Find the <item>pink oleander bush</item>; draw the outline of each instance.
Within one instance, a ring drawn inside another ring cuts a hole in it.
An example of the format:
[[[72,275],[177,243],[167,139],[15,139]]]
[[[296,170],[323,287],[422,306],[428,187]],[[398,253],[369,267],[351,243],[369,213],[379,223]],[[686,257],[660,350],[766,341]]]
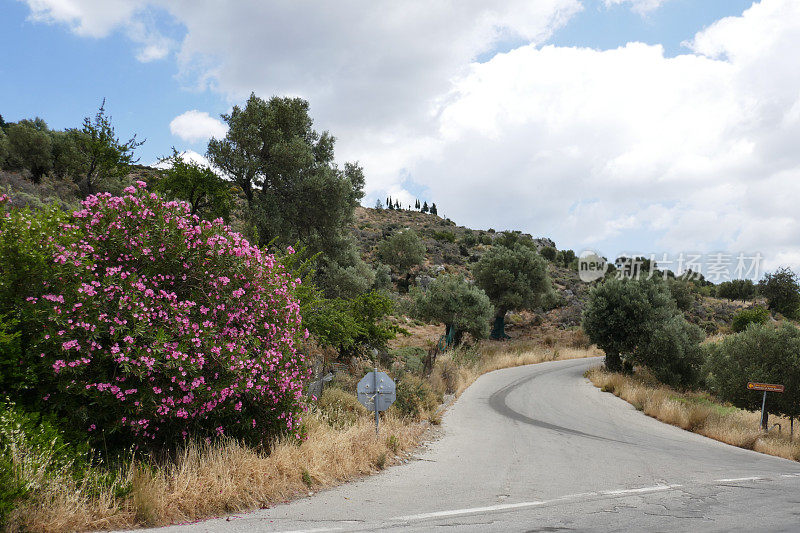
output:
[[[302,392],[310,373],[295,343],[308,334],[300,328],[301,319],[294,291],[299,282],[278,262],[219,221],[207,222],[190,215],[187,204],[165,201],[139,183],[119,198],[106,193],[89,197],[72,217],[58,226],[60,234],[78,235],[67,241],[51,238],[53,275],[47,278],[38,292],[26,297],[38,333],[30,341],[43,409],[68,419],[74,427],[84,429],[97,448],[123,448],[133,444],[156,448],[188,438],[212,438],[226,434],[256,444],[280,433],[293,432],[299,437],[303,406]]]

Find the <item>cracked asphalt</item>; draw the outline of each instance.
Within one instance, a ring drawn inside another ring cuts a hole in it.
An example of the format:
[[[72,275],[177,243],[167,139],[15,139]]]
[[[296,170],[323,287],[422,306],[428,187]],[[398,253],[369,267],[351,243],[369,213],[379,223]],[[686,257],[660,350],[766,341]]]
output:
[[[331,531],[569,531],[800,531],[800,464],[732,447],[651,419],[623,401],[592,386],[582,375],[589,366],[600,364],[599,358],[553,362],[502,370],[483,375],[445,414],[440,438],[418,449],[415,459],[373,476],[269,509],[161,529],[170,532]]]

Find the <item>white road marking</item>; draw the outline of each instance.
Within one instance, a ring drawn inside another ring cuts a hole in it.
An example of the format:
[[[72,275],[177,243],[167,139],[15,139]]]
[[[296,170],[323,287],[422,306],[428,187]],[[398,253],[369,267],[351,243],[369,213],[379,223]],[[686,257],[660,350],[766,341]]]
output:
[[[617,496],[629,494],[636,494],[649,493],[670,490],[681,487],[681,485],[659,485],[654,486],[629,489],[571,494],[548,500],[522,502],[480,507],[456,509],[402,516],[393,518],[390,520],[405,521],[414,521],[455,516],[506,510],[536,507],[552,503],[562,502],[566,500],[578,499],[597,496]]]
[[[683,485],[674,484],[670,485],[661,485],[631,489],[601,491],[600,494],[605,495],[618,495],[633,494],[655,492],[663,491],[681,487]]]
[[[494,511],[539,506],[548,503],[547,501],[532,501],[530,502],[524,502],[509,504],[502,504],[491,506],[480,507],[459,509],[434,512],[403,516],[393,518],[392,520],[406,521],[421,520],[432,518],[437,518]]]
[[[392,521],[419,521],[423,520],[507,510],[537,507],[548,504],[594,497],[611,496],[620,496],[652,493],[672,490],[685,486],[680,484],[667,484],[635,488],[589,492],[571,494],[548,500],[541,500],[468,508],[447,510],[401,516],[391,518]],[[766,480],[775,479],[766,477],[743,477],[739,478],[727,478],[714,480],[710,483],[729,483]],[[283,533],[314,533],[340,530],[343,528],[322,528],[307,530],[299,530]],[[800,477],[800,472],[794,473],[781,474],[780,477],[789,478]]]
[[[277,533],[323,533],[326,531],[341,531],[344,527],[319,527],[315,529],[293,529],[290,531],[280,531]]]

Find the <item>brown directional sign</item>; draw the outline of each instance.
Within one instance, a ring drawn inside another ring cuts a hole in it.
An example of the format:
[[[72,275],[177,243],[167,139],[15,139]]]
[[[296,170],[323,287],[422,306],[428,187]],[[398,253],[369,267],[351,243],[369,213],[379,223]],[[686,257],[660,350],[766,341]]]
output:
[[[752,390],[783,393],[785,389],[785,386],[781,384],[771,384],[765,383],[749,382],[746,387],[751,390]]]

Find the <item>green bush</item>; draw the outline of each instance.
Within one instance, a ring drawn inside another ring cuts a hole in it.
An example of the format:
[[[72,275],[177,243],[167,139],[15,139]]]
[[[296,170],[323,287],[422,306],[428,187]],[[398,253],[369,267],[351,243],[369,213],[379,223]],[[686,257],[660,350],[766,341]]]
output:
[[[48,291],[47,284],[52,280],[62,278],[69,279],[73,278],[71,266],[53,262],[59,248],[68,246],[77,241],[79,232],[66,226],[69,217],[54,205],[40,210],[25,209],[9,209],[0,220],[0,395],[7,395],[37,409],[41,401],[40,380],[35,370],[40,365],[39,353],[29,348],[41,331],[34,323],[35,312],[27,299],[40,297]],[[0,194],[0,214],[3,210],[6,196]]]
[[[426,350],[417,346],[406,346],[391,350],[389,354],[392,358],[398,358],[402,360],[407,371],[418,374],[423,371],[424,361],[427,356]]]
[[[396,400],[393,405],[399,412],[403,416],[416,419],[420,419],[422,415],[435,410],[440,402],[440,400],[425,380],[411,374],[406,373],[397,381]]]
[[[770,394],[767,404],[770,412],[796,417],[800,415],[800,329],[788,323],[784,323],[781,327],[775,328],[768,325],[755,323],[750,325],[742,332],[728,336],[720,342],[707,345],[707,359],[705,369],[710,389],[721,398],[741,408],[753,410],[761,409],[762,393],[746,389],[749,381],[758,382],[779,383],[786,386],[783,394]]]
[[[751,308],[742,310],[735,315],[732,322],[732,328],[734,332],[742,332],[751,324],[765,324],[769,318],[770,314],[768,310],[760,306],[756,306]]]
[[[688,311],[692,308],[696,300],[695,289],[694,284],[688,281],[677,279],[670,279],[668,282],[668,286],[671,294],[676,303],[677,307],[682,311]]]
[[[759,282],[759,291],[767,300],[769,310],[780,313],[788,318],[796,318],[800,309],[800,285],[796,274],[788,268],[780,268],[776,272],[766,274],[763,279]]]
[[[551,262],[555,261],[558,252],[556,248],[549,246],[544,246],[539,252],[544,258]]]
[[[720,283],[716,289],[716,296],[720,298],[725,298],[731,300],[748,300],[754,298],[756,291],[756,286],[750,279],[737,279]]]
[[[452,232],[446,231],[434,231],[432,235],[435,240],[443,242],[447,242],[454,243],[456,240],[456,236]]]
[[[703,336],[701,329],[688,323],[680,312],[668,286],[660,278],[637,279],[627,278],[611,278],[591,289],[583,317],[582,326],[592,342],[606,352],[606,366],[614,372],[640,364],[646,366],[658,377],[669,384],[683,386],[692,385],[697,378],[701,355],[697,347]]]
[[[634,362],[647,367],[659,381],[675,387],[681,387],[692,386],[698,383],[699,375],[703,360],[703,352],[699,343],[705,338],[704,333],[698,326],[691,324],[680,315],[674,315],[653,329],[636,349]]]

